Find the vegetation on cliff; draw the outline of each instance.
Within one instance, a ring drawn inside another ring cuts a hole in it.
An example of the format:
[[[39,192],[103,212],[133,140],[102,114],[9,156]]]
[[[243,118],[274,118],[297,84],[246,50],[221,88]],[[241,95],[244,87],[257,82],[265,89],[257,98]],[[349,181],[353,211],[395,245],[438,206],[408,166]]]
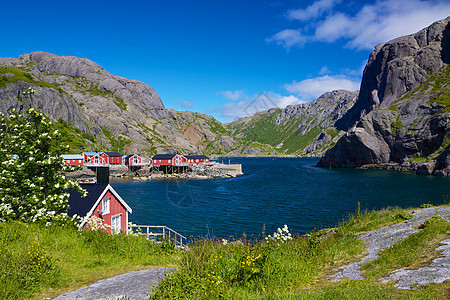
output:
[[[339,90],[323,94],[317,99],[308,103],[289,106],[283,109],[277,108],[273,108],[263,112],[257,113],[253,116],[232,122],[225,125],[235,136],[251,141],[256,141],[270,145],[276,149],[281,154],[293,154],[313,156],[318,156],[329,148],[337,141],[340,131],[336,129],[335,124],[347,111],[353,104],[356,99],[357,92],[352,92]]]

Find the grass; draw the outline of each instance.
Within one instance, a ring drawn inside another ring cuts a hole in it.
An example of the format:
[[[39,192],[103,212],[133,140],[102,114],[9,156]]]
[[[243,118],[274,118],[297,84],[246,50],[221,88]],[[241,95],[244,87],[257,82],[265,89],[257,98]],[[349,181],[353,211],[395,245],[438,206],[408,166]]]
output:
[[[302,123],[302,118],[293,118],[282,124],[275,124],[274,121],[281,111],[281,109],[277,109],[273,114],[260,116],[254,119],[250,125],[245,125],[245,128],[238,128],[242,125],[238,122],[230,125],[235,132],[243,132],[247,140],[256,141],[270,145],[275,147],[282,143],[281,150],[287,154],[291,154],[299,150],[303,150],[307,145],[311,143],[314,139],[322,130],[318,124],[313,124],[315,118],[310,118],[306,121],[312,125],[308,131],[305,134],[300,126]]]
[[[123,136],[119,136],[115,137],[109,130],[101,126],[100,126],[103,133],[109,140],[111,144],[111,149],[113,149],[115,151],[122,152],[124,147],[132,143],[132,140],[128,138]]]
[[[393,135],[397,135],[398,131],[402,128],[402,120],[400,120],[400,114],[398,114],[396,120],[391,123],[391,131],[395,134]]]
[[[450,229],[450,223],[444,220],[440,217],[434,217],[424,222],[422,226],[424,228],[420,232],[413,234],[404,240],[397,242],[391,247],[382,252],[379,258],[363,266],[363,270],[367,270],[364,275],[368,277],[377,278],[389,275],[390,272],[395,270],[413,265],[420,261],[422,255],[430,251],[424,252],[424,250],[431,244],[436,244],[435,241],[439,241],[449,237]]]
[[[198,240],[181,258],[179,271],[166,278],[158,288],[152,299],[305,299],[442,299],[449,297],[449,282],[438,285],[430,284],[417,290],[403,291],[396,288],[393,283],[381,284],[378,278],[397,268],[417,265],[420,260],[429,262],[433,256],[425,255],[442,240],[448,236],[449,224],[441,220],[428,222],[420,233],[404,240],[383,252],[378,260],[364,266],[367,276],[364,281],[344,280],[338,283],[330,283],[325,276],[331,269],[364,257],[364,248],[361,240],[357,239],[357,233],[367,231],[413,218],[405,209],[393,208],[369,212],[361,212],[358,207],[357,212],[349,216],[348,220],[335,228],[321,230],[305,236],[299,236],[285,243],[242,239],[225,244],[217,240]]]
[[[21,69],[12,67],[0,67],[0,87],[6,87],[10,83],[15,83],[19,81],[29,82],[38,86],[43,87],[53,88],[57,90],[62,93],[65,93],[61,88],[55,85],[42,80],[36,79],[29,73]],[[13,76],[6,76],[6,73],[13,74]]]
[[[121,235],[110,236],[99,232],[80,232],[71,227],[44,226],[39,224],[26,224],[18,222],[0,223],[0,288],[0,299],[21,299],[39,296],[39,298],[53,297],[59,294],[82,286],[108,276],[142,268],[156,266],[170,266],[176,264],[178,252],[172,249],[164,248],[141,237]]]
[[[440,111],[443,113],[450,110],[450,65],[445,65],[436,73],[431,76],[424,82],[416,88],[414,90],[410,91],[397,100],[396,103],[392,104],[389,108],[390,110],[397,111],[398,106],[407,102],[411,100],[414,95],[433,93],[436,94],[430,99],[429,104],[435,102],[444,106],[444,108]]]
[[[80,129],[76,128],[70,123],[69,123],[61,118],[53,124],[54,129],[56,129],[60,132],[61,136],[60,142],[65,145],[68,145],[70,150],[75,153],[79,152],[79,150],[87,146],[86,139],[81,132]]]
[[[412,217],[407,209],[391,208],[378,211],[362,212],[358,206],[357,211],[336,227],[317,231],[304,236],[297,236],[287,241],[260,239],[231,239],[225,243],[216,239],[200,239],[190,244],[188,251],[179,252],[172,247],[164,247],[140,237],[120,235],[112,236],[96,232],[78,232],[69,227],[47,227],[37,224],[27,224],[12,222],[0,224],[0,298],[10,299],[54,297],[58,294],[86,285],[99,279],[132,270],[153,266],[178,266],[178,271],[165,278],[157,289],[152,299],[447,299],[450,295],[450,282],[431,284],[412,290],[398,290],[392,281],[383,285],[378,279],[399,268],[417,268],[427,265],[440,254],[434,250],[442,240],[449,237],[450,224],[436,216],[421,224],[419,232],[383,251],[378,259],[363,266],[365,279],[360,281],[345,279],[337,283],[329,283],[326,276],[335,268],[362,258],[366,254],[363,243],[356,234],[407,220]]]
[[[123,98],[119,97],[115,97],[114,96],[113,101],[121,110],[126,110],[127,106],[127,104],[125,103]]]

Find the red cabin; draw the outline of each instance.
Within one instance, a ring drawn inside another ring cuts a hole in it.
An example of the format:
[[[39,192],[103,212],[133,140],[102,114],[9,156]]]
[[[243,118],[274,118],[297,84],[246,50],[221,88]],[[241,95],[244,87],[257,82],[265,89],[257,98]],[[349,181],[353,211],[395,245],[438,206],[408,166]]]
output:
[[[98,152],[83,152],[82,154],[84,158],[84,163],[87,165],[93,165],[97,166],[101,165],[106,164],[106,159],[100,155],[102,154]]]
[[[152,157],[152,162],[153,166],[185,166],[187,165],[187,161],[186,157],[181,155],[175,154],[156,154],[156,155]]]
[[[116,152],[104,152],[100,155],[106,160],[104,161],[108,164],[121,164],[123,163],[122,156],[120,153]]]
[[[132,166],[139,166],[143,165],[142,159],[143,158],[135,154],[130,154],[124,158],[124,161],[125,165]]]
[[[209,163],[209,157],[208,157],[204,155],[187,155],[186,158],[189,164],[196,164],[196,165]]]
[[[75,166],[82,166],[84,163],[84,157],[81,155],[61,155],[62,159],[63,157],[64,162],[66,165]]]
[[[132,213],[132,209],[127,204],[113,188],[107,183],[93,183],[88,184],[79,184],[83,189],[87,190],[88,194],[85,198],[80,197],[83,196],[77,191],[73,189],[70,193],[68,216],[70,216],[79,215],[78,216],[90,218],[94,216],[102,220],[106,227],[105,231],[110,234],[127,233],[128,219],[128,213]],[[86,219],[78,227],[79,230],[89,230],[89,225]]]

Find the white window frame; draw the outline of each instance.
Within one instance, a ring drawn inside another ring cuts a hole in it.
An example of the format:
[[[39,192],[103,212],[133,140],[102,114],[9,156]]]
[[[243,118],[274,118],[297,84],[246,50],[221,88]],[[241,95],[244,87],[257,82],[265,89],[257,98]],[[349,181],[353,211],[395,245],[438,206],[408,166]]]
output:
[[[111,201],[109,200],[112,198],[105,198],[103,199],[102,200],[102,215],[106,215],[110,213],[110,205]]]
[[[121,218],[122,214],[118,214],[111,217],[111,234],[119,234],[121,231]],[[118,220],[118,224],[117,225],[116,220]]]

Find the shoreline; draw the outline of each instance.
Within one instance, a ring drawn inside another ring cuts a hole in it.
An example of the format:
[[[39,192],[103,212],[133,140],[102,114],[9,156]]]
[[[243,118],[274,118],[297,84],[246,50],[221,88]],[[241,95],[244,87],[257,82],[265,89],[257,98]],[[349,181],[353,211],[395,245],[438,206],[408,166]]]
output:
[[[216,160],[220,159],[235,158],[321,158],[317,156],[309,156],[289,155],[258,155],[254,154],[242,155],[244,154],[229,155],[225,154],[227,155],[212,155],[210,156],[211,158]]]

